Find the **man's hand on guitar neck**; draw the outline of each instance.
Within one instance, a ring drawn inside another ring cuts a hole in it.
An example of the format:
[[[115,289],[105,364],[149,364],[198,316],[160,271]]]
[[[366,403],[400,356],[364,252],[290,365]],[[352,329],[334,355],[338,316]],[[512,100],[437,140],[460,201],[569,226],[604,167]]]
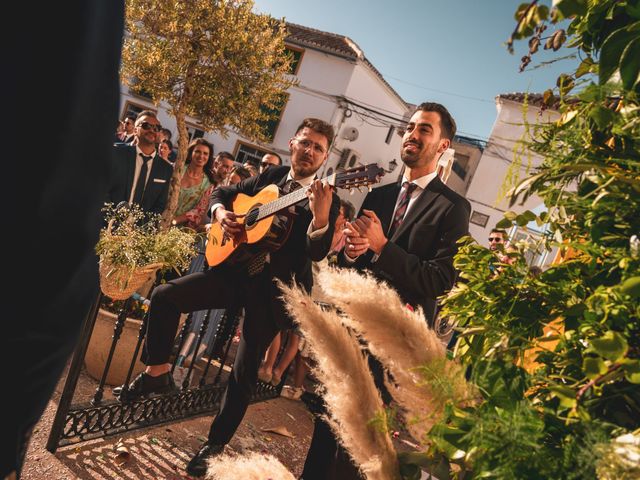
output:
[[[318,230],[327,226],[329,219],[329,214],[332,202],[332,187],[316,178],[307,191],[307,195],[309,199],[309,206],[313,216],[312,226],[313,230]]]
[[[243,224],[241,224],[236,221],[238,217],[233,211],[229,211],[222,207],[218,207],[215,211],[215,216],[222,229],[226,236],[235,240],[239,240],[245,233]]]

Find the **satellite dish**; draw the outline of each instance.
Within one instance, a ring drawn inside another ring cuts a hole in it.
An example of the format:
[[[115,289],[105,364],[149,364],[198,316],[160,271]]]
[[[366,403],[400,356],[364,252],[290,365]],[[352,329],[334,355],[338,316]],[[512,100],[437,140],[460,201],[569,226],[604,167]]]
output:
[[[351,127],[347,126],[342,130],[341,137],[349,141],[354,141],[357,139],[359,135],[359,131],[355,127]]]

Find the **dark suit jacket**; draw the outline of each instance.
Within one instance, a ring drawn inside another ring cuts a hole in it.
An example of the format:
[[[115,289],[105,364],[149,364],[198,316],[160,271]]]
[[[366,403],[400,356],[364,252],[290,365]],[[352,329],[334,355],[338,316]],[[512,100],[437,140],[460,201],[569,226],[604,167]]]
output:
[[[135,171],[136,153],[136,147],[125,144],[114,144],[113,149],[111,185],[106,201],[117,204],[122,201],[129,201]],[[165,210],[171,176],[173,175],[173,168],[157,154],[153,160],[153,164],[148,178],[144,195],[141,206],[144,211],[161,214]]]
[[[336,219],[339,213],[340,202],[338,197],[334,192],[329,218],[329,226],[327,231],[319,238],[311,240],[307,234],[308,228],[313,216],[310,210],[308,199],[296,205],[296,217],[289,237],[280,249],[270,254],[270,265],[272,276],[290,284],[292,276],[309,292],[313,283],[312,272],[312,261],[322,260],[328,253],[331,245]],[[236,194],[241,193],[252,196],[268,185],[275,184],[281,186],[285,183],[290,167],[285,166],[271,168],[262,174],[251,177],[233,186],[221,187],[214,190],[211,200],[211,205],[221,203],[228,209]]]
[[[385,246],[376,261],[372,261],[374,254],[370,251],[358,258],[355,265],[358,269],[367,268],[394,287],[405,301],[414,306],[422,306],[429,322],[433,321],[437,297],[443,294],[453,286],[456,276],[453,264],[453,257],[457,250],[457,240],[468,233],[470,210],[469,202],[445,185],[436,177],[414,202],[401,225]],[[373,210],[379,218],[384,232],[388,232],[397,198],[400,191],[400,184],[396,183],[374,189],[366,197],[361,209]]]

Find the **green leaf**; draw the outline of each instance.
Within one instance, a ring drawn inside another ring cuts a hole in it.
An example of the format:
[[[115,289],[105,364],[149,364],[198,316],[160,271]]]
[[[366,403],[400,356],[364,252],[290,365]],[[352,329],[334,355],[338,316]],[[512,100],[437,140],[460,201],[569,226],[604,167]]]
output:
[[[625,372],[625,376],[628,381],[635,384],[640,384],[640,359],[632,359],[624,358],[621,362],[623,368]]]
[[[567,387],[559,385],[549,386],[549,390],[552,392],[553,396],[557,397],[560,401],[560,405],[566,408],[574,408],[577,404],[576,397],[576,393],[571,389]]]
[[[602,358],[598,357],[586,357],[583,361],[583,370],[586,376],[590,379],[594,379],[607,372],[607,368]]]
[[[534,221],[537,217],[535,213],[531,212],[530,210],[527,210],[521,214],[527,221],[528,222]]]
[[[521,227],[522,227],[526,226],[529,222],[525,216],[523,215],[518,215],[515,220],[517,225]]]
[[[640,65],[640,38],[636,38],[635,40],[631,41],[623,51],[620,62],[620,72],[624,88],[628,90],[632,89],[639,79]]]
[[[593,350],[601,356],[612,361],[616,361],[624,356],[628,350],[628,345],[626,339],[617,332],[611,331],[607,331],[602,337],[591,339],[590,342]]]
[[[630,2],[632,3],[627,3],[626,7],[626,11],[629,16],[635,19],[640,19],[640,2],[634,2],[636,3]]]
[[[586,57],[580,64],[577,69],[575,73],[575,78],[579,78],[589,73],[594,73],[594,63],[591,57]]]
[[[508,211],[504,213],[504,217],[509,220],[512,221],[513,221],[517,218],[518,214],[516,212],[512,211]]]
[[[553,3],[560,15],[559,20],[570,17],[576,15],[580,16],[585,14],[587,10],[588,4],[587,0],[559,0]]]
[[[596,124],[599,129],[603,130],[610,126],[612,122],[615,115],[614,112],[607,108],[598,105],[589,112],[590,117],[594,120]]]
[[[585,311],[586,307],[583,303],[577,303],[566,309],[562,314],[566,317],[577,317],[582,316],[583,312]]]
[[[635,276],[637,277],[632,277],[627,279],[621,284],[619,288],[622,293],[630,296],[633,298],[637,298],[640,294],[640,276]]]
[[[603,43],[600,54],[599,75],[599,82],[601,85],[606,83],[618,68],[622,54],[629,43],[636,37],[635,33],[629,31],[628,26],[617,30],[608,36]]]
[[[501,220],[496,224],[496,228],[500,229],[504,229],[509,228],[512,226],[512,221],[506,218]]]
[[[549,15],[549,8],[545,5],[537,5],[536,15],[538,22],[543,20],[547,20]]]

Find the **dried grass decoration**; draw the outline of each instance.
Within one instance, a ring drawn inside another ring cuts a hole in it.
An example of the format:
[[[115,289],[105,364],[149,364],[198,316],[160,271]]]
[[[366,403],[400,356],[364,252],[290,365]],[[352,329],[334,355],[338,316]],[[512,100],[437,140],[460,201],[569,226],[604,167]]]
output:
[[[100,258],[100,283],[102,292],[114,300],[123,300],[130,297],[133,293],[155,276],[158,271],[172,268],[179,272],[187,268],[191,260],[196,254],[196,233],[190,230],[174,227],[161,231],[159,227],[160,223],[160,215],[143,212],[136,204],[116,207],[107,203],[103,209],[107,225],[102,229],[96,251]]]

